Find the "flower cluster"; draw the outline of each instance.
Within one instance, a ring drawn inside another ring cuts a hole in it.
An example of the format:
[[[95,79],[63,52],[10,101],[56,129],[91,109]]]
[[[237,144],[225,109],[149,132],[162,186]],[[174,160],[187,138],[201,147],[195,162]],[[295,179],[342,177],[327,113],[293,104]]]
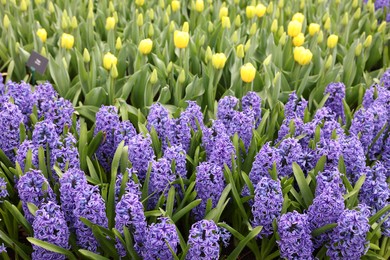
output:
[[[7,183],[5,179],[1,177],[0,178],[0,203],[3,201],[1,200],[8,196],[7,185]]]
[[[152,143],[151,139],[149,135],[145,137],[141,133],[136,135],[130,139],[128,149],[129,153],[129,159],[132,164],[133,168],[137,173],[140,180],[144,180],[149,167],[149,164],[153,161],[155,157],[153,149],[151,145]]]
[[[14,155],[13,150],[19,147],[20,132],[19,127],[23,119],[22,114],[19,108],[15,105],[9,102],[6,102],[1,105],[0,110],[0,149],[4,151],[6,155],[13,159]]]

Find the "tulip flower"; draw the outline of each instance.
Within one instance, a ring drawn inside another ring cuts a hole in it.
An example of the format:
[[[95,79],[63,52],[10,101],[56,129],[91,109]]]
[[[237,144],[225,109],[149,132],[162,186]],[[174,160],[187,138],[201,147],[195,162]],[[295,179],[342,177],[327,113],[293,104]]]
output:
[[[153,41],[149,38],[142,40],[141,41],[139,44],[138,48],[141,53],[145,55],[149,54],[151,52],[153,45]]]
[[[215,69],[223,69],[223,68],[225,65],[227,58],[225,54],[223,53],[217,53],[212,56],[212,64]]]
[[[74,43],[74,36],[66,33],[63,33],[61,37],[61,47],[67,49],[71,49],[73,47]]]
[[[106,70],[110,70],[113,66],[117,64],[117,59],[114,55],[109,52],[105,54],[103,58],[103,66]]]
[[[258,4],[256,7],[256,14],[259,18],[264,16],[266,12],[266,7],[262,4]]]
[[[309,64],[312,59],[312,55],[313,56],[310,50],[305,48],[301,46],[302,47],[295,47],[293,52],[294,58],[294,59],[297,63],[301,65],[305,65]]]
[[[336,46],[338,42],[338,36],[334,34],[333,34],[329,36],[327,40],[327,44],[328,48],[329,48],[333,49],[335,46],[336,48]]]
[[[309,33],[312,37],[313,36],[320,31],[320,25],[316,23],[311,23],[309,26]]]
[[[37,35],[43,43],[45,43],[47,38],[47,33],[45,29],[43,28],[39,28],[41,29],[38,29],[36,33]]]
[[[302,28],[302,24],[300,22],[296,21],[291,21],[288,25],[288,35],[292,37],[296,37],[299,33],[301,33]]]
[[[106,20],[106,25],[105,27],[107,31],[114,29],[116,22],[115,23],[115,18],[113,17],[107,17]]]
[[[186,48],[188,46],[189,40],[189,33],[187,32],[180,31],[176,30],[174,33],[174,43],[177,48]]]
[[[249,83],[253,81],[255,77],[256,72],[256,68],[250,63],[246,63],[241,67],[240,72],[241,78],[244,82]]]
[[[303,33],[299,33],[298,35],[293,38],[293,45],[297,47],[302,46],[305,40],[304,34]]]
[[[196,0],[195,5],[195,10],[200,13],[204,10],[204,1],[202,0]]]
[[[179,10],[180,8],[180,1],[174,0],[171,2],[171,7],[173,12],[175,12]]]

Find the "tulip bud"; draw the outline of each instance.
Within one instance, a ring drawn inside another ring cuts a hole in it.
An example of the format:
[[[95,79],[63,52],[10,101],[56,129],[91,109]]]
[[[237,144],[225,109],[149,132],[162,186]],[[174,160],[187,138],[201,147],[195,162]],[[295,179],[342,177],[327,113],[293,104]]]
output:
[[[212,56],[212,64],[214,68],[218,70],[223,69],[223,68],[225,65],[227,58],[225,54],[223,53],[217,53],[213,55]]]
[[[15,47],[15,53],[19,55],[20,53],[20,49],[19,51],[20,46],[19,42],[16,42]]]
[[[61,26],[63,30],[66,30],[69,26],[68,21],[68,17],[64,15],[62,17]]]
[[[50,0],[48,7],[49,12],[52,14],[55,12],[55,8],[52,2]]]
[[[342,18],[341,24],[345,26],[347,25],[349,20],[349,16],[347,12],[345,12]]]
[[[209,46],[206,48],[205,59],[205,63],[207,64],[212,58],[212,51],[210,47]]]
[[[325,22],[329,17],[329,13],[326,12],[326,14],[325,12],[322,18],[322,21]]]
[[[116,79],[118,76],[118,72],[116,64],[113,64],[113,65],[110,72],[110,76],[114,79]]]
[[[148,32],[148,36],[151,37],[155,36],[154,35],[154,28],[152,24],[149,24]]]
[[[277,19],[274,19],[271,26],[271,32],[275,33],[278,29],[278,23]]]
[[[371,25],[371,30],[374,31],[376,30],[378,26],[378,22],[377,19],[374,19],[374,20]]]
[[[67,49],[71,49],[73,47],[74,43],[74,36],[69,34],[63,33],[61,37],[61,47]]]
[[[358,0],[353,0],[352,5],[353,8],[356,8],[357,7],[359,3]]]
[[[120,37],[117,37],[116,41],[116,45],[115,46],[116,50],[120,51],[119,50],[122,48],[122,42]]]
[[[278,36],[281,37],[283,35],[284,31],[284,27],[282,26],[283,25],[279,26],[278,32]]]
[[[369,34],[364,43],[364,47],[367,48],[370,46],[371,46],[372,40],[372,36],[370,35]]]
[[[93,21],[94,24],[94,15],[93,10],[94,9],[90,8],[88,10],[88,18],[87,16],[88,19]]]
[[[187,32],[189,32],[189,23],[188,22],[184,22],[182,27],[182,31]]]
[[[298,35],[300,33],[301,33],[302,28],[302,24],[300,22],[296,21],[291,21],[288,25],[288,34],[290,37],[294,37]]]
[[[171,98],[171,94],[168,86],[164,86],[161,90],[161,91],[158,101],[159,102],[163,104],[168,102]]]
[[[281,35],[281,36],[279,40],[279,42],[283,47],[285,45],[287,36],[285,32]],[[296,38],[295,36],[294,39]]]
[[[246,15],[248,19],[252,19],[256,14],[256,10],[255,6],[250,6],[252,5],[246,7]]]
[[[262,4],[258,4],[256,7],[256,14],[259,18],[264,16],[266,12],[267,8]]]
[[[227,28],[227,29],[231,28],[231,25],[229,17],[222,17],[222,28]]]
[[[196,0],[195,5],[195,10],[200,13],[203,12],[204,8],[204,1],[202,0]]]
[[[241,25],[241,16],[239,15],[237,15],[234,21],[234,23],[236,27],[240,27]]]
[[[169,63],[167,66],[167,72],[168,74],[172,72],[173,64],[174,63],[170,62]]]
[[[329,31],[331,27],[331,22],[330,17],[328,17],[324,25],[324,29]]]
[[[143,19],[143,15],[144,14],[140,13],[137,18],[137,24],[140,28],[144,23]]]
[[[180,8],[180,1],[174,0],[171,2],[171,7],[173,12],[175,12],[179,10]]]
[[[266,12],[267,10],[267,14],[272,14],[273,13],[274,5],[273,7],[273,2],[270,2],[268,5]]]
[[[135,4],[140,7],[144,5],[144,0],[135,0]]]
[[[222,20],[223,17],[227,17],[228,15],[228,8],[226,7],[221,7],[220,11],[219,12],[219,18]]]
[[[151,39],[147,38],[148,39],[143,39],[139,44],[138,48],[141,53],[145,55],[149,54],[151,52],[153,45],[153,41]]]
[[[149,19],[152,21],[154,20],[154,10],[152,9],[147,10],[149,11],[148,14]]]
[[[21,0],[20,5],[20,10],[23,12],[27,11],[27,6],[28,8],[27,3],[25,0]]]
[[[301,0],[300,3],[300,9],[303,10],[305,6],[305,0]]]
[[[164,26],[165,25],[167,25],[169,23],[170,19],[168,14],[166,12],[163,19]]]
[[[275,75],[275,76],[273,80],[273,85],[276,85],[277,82],[280,78],[280,74],[281,76],[280,71],[278,71]]]
[[[10,22],[9,18],[6,13],[3,18],[3,24],[5,29],[7,30],[9,28]]]
[[[83,59],[85,63],[89,63],[90,61],[90,55],[88,49],[84,48],[83,55]]]
[[[245,54],[244,46],[243,44],[239,44],[237,47],[236,52],[237,57],[239,58],[243,58]]]
[[[45,47],[42,47],[40,53],[42,56],[47,57],[47,55]]]
[[[187,32],[180,31],[176,30],[174,33],[174,43],[177,48],[186,48],[188,46],[189,40],[189,33]]]
[[[176,27],[175,24],[175,22],[173,21],[171,21],[169,27],[169,32],[174,32]]]
[[[202,36],[199,41],[199,45],[202,46],[205,44],[206,37],[204,36],[206,35],[202,35]]]
[[[179,83],[182,84],[184,83],[186,79],[186,75],[184,69],[182,69],[179,75],[178,80]]]
[[[7,1],[8,0],[1,0],[1,4],[4,5],[6,5]]]
[[[278,5],[278,6],[281,10],[284,6],[284,0],[279,0]]]
[[[245,45],[245,49],[244,47],[245,52],[248,52],[249,48],[250,50],[251,44],[251,39],[248,39],[248,40]]]
[[[107,31],[114,29],[115,25],[115,21],[114,17],[107,17],[106,19],[106,23],[105,27]]]
[[[238,38],[239,38],[238,36],[238,32],[236,31],[235,30],[231,37],[231,39],[233,43],[237,43],[238,42]]]
[[[378,28],[378,32],[383,32],[386,28],[386,23],[387,25],[386,21],[383,21]]]
[[[327,59],[325,64],[325,68],[328,69],[331,67],[333,60],[333,56],[331,55],[329,55]]]
[[[65,58],[65,57],[62,58],[63,67],[67,72],[68,70],[68,64]]]
[[[322,31],[321,30],[318,34],[317,41],[318,44],[322,43],[323,41],[324,36]]]
[[[263,62],[264,65],[267,66],[269,65],[272,59],[272,54],[268,55],[267,57]]]
[[[78,22],[76,17],[74,15],[71,20],[71,27],[72,29],[76,29],[78,26]]]
[[[257,29],[257,24],[255,23],[254,22],[251,26],[249,33],[250,35],[254,35],[256,33]]]
[[[298,35],[293,38],[293,45],[297,47],[302,46],[305,40],[304,34],[303,33],[299,33]]]
[[[309,26],[309,33],[312,37],[313,36],[320,31],[320,25],[316,23],[311,23]]]
[[[360,43],[356,46],[355,51],[355,56],[360,56],[362,51],[362,47],[363,47],[361,43]]]
[[[240,75],[242,80],[247,83],[251,83],[254,79],[256,74],[256,68],[250,63],[245,63],[240,69]]]
[[[43,28],[39,29],[38,29],[36,33],[37,35],[43,43],[45,43],[47,38],[47,33],[45,29]]]
[[[214,30],[214,26],[212,22],[210,20],[208,23],[208,33],[212,33]]]
[[[115,10],[113,3],[113,2],[110,1],[109,4],[109,9],[112,14]]]
[[[161,9],[165,9],[165,0],[159,0],[159,5]]]
[[[156,84],[158,79],[158,75],[156,69],[153,69],[152,73],[150,77],[150,80],[149,80],[152,85]]]
[[[302,25],[303,23],[305,18],[303,14],[298,12],[297,14],[296,12],[292,18],[292,21],[297,21],[301,23]]]
[[[105,54],[103,58],[103,67],[107,70],[111,70],[112,66],[117,64],[117,59],[114,55],[109,52]]]
[[[338,42],[338,36],[334,34],[333,34],[329,36],[327,40],[327,44],[328,48],[329,48],[333,49],[335,46],[336,48],[336,46]]]
[[[356,20],[359,20],[361,16],[361,8],[360,7],[355,11],[354,15],[354,19]]]

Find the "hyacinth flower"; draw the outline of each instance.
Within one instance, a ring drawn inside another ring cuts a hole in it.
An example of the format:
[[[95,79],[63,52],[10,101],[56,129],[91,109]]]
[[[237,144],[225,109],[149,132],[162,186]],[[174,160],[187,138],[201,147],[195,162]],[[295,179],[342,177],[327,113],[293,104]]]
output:
[[[237,107],[239,101],[236,97],[230,96],[225,96],[225,97],[219,100],[218,105],[217,115],[217,119],[221,121],[227,130],[227,131],[230,134],[232,131],[228,128],[233,125],[234,122],[232,121],[236,111],[236,107]]]
[[[216,121],[212,121],[212,126],[209,128],[205,127],[202,131],[203,132],[202,139],[202,145],[204,148],[206,152],[207,157],[209,158],[211,154],[215,147],[216,140],[222,135],[226,135],[227,130],[221,120],[214,120]]]
[[[253,133],[254,125],[254,118],[252,114],[247,114],[243,112],[239,112],[237,110],[234,114],[232,121],[232,125],[228,128],[231,129],[231,136],[237,133],[239,137],[243,142],[246,149],[247,150],[248,150],[251,142]]]
[[[299,118],[303,120],[304,116],[304,112],[307,106],[308,103],[303,97],[300,101],[298,98],[295,91],[289,95],[289,99],[288,101],[285,105],[284,110],[285,119],[289,121],[290,120],[294,119]]]
[[[119,117],[117,111],[117,109],[113,106],[102,106],[96,114],[96,126],[94,132],[95,136],[98,132],[102,131],[104,136],[103,140],[96,152],[96,155],[99,161],[103,168],[107,171],[109,170],[111,165],[112,159],[116,150],[115,141],[115,135],[114,137],[115,130],[119,129],[120,125]]]
[[[342,149],[340,144],[339,141],[331,139],[321,139],[319,143],[317,143],[315,151],[316,155],[316,160],[320,159],[322,156],[326,156],[326,160],[325,169],[329,169],[338,168],[339,158],[342,153]]]
[[[1,200],[8,196],[7,185],[7,183],[5,179],[1,177],[0,178],[0,203],[3,201]]]
[[[39,209],[41,205],[50,201],[55,201],[55,196],[47,180],[43,175],[40,170],[29,170],[25,175],[21,176],[17,184],[17,188],[19,195],[19,197],[22,203],[24,214],[27,220],[31,223],[33,223],[34,217],[30,212],[27,206],[27,203],[32,203]]]
[[[390,91],[390,69],[387,69],[383,74],[380,80],[381,85],[386,89]],[[390,8],[390,2],[388,1],[389,6],[387,7]]]
[[[255,92],[249,91],[242,99],[241,101],[242,105],[242,110],[244,114],[248,117],[250,117],[250,116],[254,118],[254,126],[256,129],[259,125],[261,121],[261,98]]]
[[[231,140],[227,134],[221,133],[215,139],[213,150],[208,155],[208,161],[216,164],[223,168],[225,164],[231,169],[232,167],[232,156],[235,157],[235,153],[236,151],[234,146]]]
[[[6,155],[12,160],[14,160],[14,152],[13,150],[19,146],[20,138],[20,132],[19,127],[22,122],[23,117],[21,112],[17,106],[9,102],[5,102],[0,108],[0,149],[3,150]]]
[[[280,239],[277,243],[279,247],[281,257],[287,259],[314,259],[312,255],[313,253],[313,244],[311,240],[311,234],[309,228],[308,216],[305,214],[301,214],[295,211],[293,212],[289,212],[281,216],[278,221],[278,231]]]
[[[324,106],[329,108],[337,115],[337,119],[340,116],[344,123],[345,117],[343,103],[342,101],[345,97],[345,85],[341,82],[333,82],[335,83],[330,83],[326,88],[324,94],[324,95],[329,94],[329,96],[327,100],[326,101]]]
[[[59,137],[56,131],[56,127],[54,123],[50,120],[45,120],[40,122],[36,123],[33,131],[32,138],[33,145],[37,147],[41,147],[46,150],[46,147],[50,148],[51,151],[55,148],[59,141]]]
[[[70,169],[73,168],[78,169],[80,166],[79,155],[78,150],[76,144],[77,141],[71,133],[68,133],[64,139],[60,142],[58,144],[52,151],[51,154],[51,163],[53,164],[57,163],[59,167],[64,172],[67,166],[69,170]]]
[[[292,175],[293,174],[292,167],[293,162],[300,163],[302,156],[302,148],[300,144],[298,143],[297,139],[291,138],[287,138],[282,141],[277,149],[278,152],[280,157],[280,166],[278,169],[278,173],[280,178],[284,177],[288,177]]]
[[[349,181],[353,184],[358,180],[360,176],[364,174],[366,170],[366,159],[364,154],[364,150],[361,142],[356,136],[352,134],[353,135],[340,139],[340,143],[342,147],[342,154],[344,159],[344,163],[346,168],[346,175]]]
[[[130,143],[130,139],[134,137],[137,133],[135,128],[131,122],[127,120],[122,122],[121,122],[118,129],[115,129],[114,136],[114,146],[117,147],[120,143],[120,142],[124,141],[125,145],[127,145]]]
[[[180,117],[185,118],[187,118],[186,122],[189,122],[190,127],[196,132],[204,128],[204,117],[200,107],[195,101],[186,101],[188,105],[186,109],[181,113]],[[198,125],[199,123],[200,129],[198,129]]]
[[[192,225],[189,234],[188,243],[189,249],[185,259],[219,259],[220,253],[220,242],[223,241],[227,247],[226,243],[230,238],[230,233],[225,232],[220,228],[211,220],[200,220]]]
[[[163,149],[164,148],[165,148],[167,144],[166,142],[167,134],[169,127],[170,122],[168,110],[162,105],[160,103],[156,103],[151,105],[149,113],[147,119],[147,129],[150,131],[154,128],[159,138],[162,142]]]
[[[128,168],[127,170],[128,174],[128,178],[129,178],[127,182],[123,188],[125,189],[123,191],[124,193],[129,192],[134,193],[141,197],[140,184],[136,184],[132,179],[132,175],[134,174],[137,175],[137,172],[132,168]],[[117,203],[120,198],[120,195],[122,186],[123,178],[123,174],[119,172],[117,175],[116,181],[115,184],[115,203]]]
[[[64,215],[60,208],[56,203],[52,202],[47,203],[42,205],[39,210],[36,211],[36,215],[33,224],[34,236],[35,238],[55,245],[65,249],[69,249],[69,245],[68,240],[70,235]],[[66,256],[61,254],[50,251],[38,246],[33,245],[34,252],[32,254],[32,259],[40,260],[41,259],[66,259]]]
[[[149,204],[148,208],[151,209],[155,208],[158,202],[159,198],[161,194],[167,195],[171,184],[176,178],[175,174],[172,171],[170,162],[164,157],[152,163],[152,170],[150,176],[149,193],[151,196],[149,199]]]
[[[27,83],[23,82],[19,83],[20,84],[10,81],[6,84],[7,95],[13,99],[14,100],[14,104],[18,106],[20,110],[23,115],[23,120],[26,125],[29,121],[29,116],[32,112],[33,107],[35,103],[34,97],[31,91],[31,86]]]
[[[253,219],[252,224],[254,226],[261,226],[263,227],[259,235],[261,237],[265,237],[271,235],[273,232],[272,222],[280,216],[282,210],[283,202],[284,200],[280,182],[278,179],[277,181],[267,177],[262,177],[255,187],[255,193],[254,202],[252,208]]]
[[[167,138],[170,145],[180,145],[185,149],[183,150],[188,151],[190,146],[191,136],[191,131],[188,118],[186,117],[180,117],[178,118],[170,119],[169,122],[167,132]],[[163,147],[164,150],[167,147]]]
[[[20,166],[22,170],[24,169],[25,165],[25,159],[26,161],[28,151],[31,150],[32,158],[31,157],[31,162],[32,166],[36,168],[39,164],[38,153],[38,147],[34,145],[32,141],[28,140],[24,140],[20,145],[17,151],[15,160]]]
[[[145,234],[147,230],[147,224],[146,219],[144,213],[144,209],[143,205],[140,200],[139,192],[138,188],[137,190],[130,188],[130,190],[126,192],[116,206],[115,211],[116,214],[115,219],[115,228],[121,232],[123,232],[124,227],[128,228],[134,238],[134,247],[138,254],[141,254],[142,247],[144,243]],[[122,257],[126,256],[126,252],[122,244],[118,242],[116,246],[120,256]],[[136,188],[136,184],[131,180],[129,182],[130,186]]]
[[[72,115],[74,111],[74,110],[73,106],[71,102],[61,97],[61,98],[54,100],[49,101],[48,107],[44,114],[44,118],[50,120],[55,124],[56,128],[57,134],[61,134],[62,133],[65,126],[70,127],[72,124]]]
[[[327,246],[327,255],[332,259],[347,259],[356,260],[360,259],[362,255],[366,253],[368,249],[369,241],[366,240],[366,235],[370,228],[368,221],[369,210],[364,208],[359,211],[357,210],[345,210],[340,216],[337,222],[337,226],[334,228],[330,234],[330,242]]]
[[[74,216],[76,220],[74,227],[76,231],[77,241],[78,245],[82,248],[96,253],[98,246],[98,242],[94,236],[92,230],[79,219],[82,217],[88,220],[94,224],[107,228],[108,222],[106,215],[106,209],[104,201],[101,196],[99,192],[98,186],[94,186],[87,184],[79,188],[74,195],[75,199],[74,198],[75,203]]]
[[[179,242],[179,238],[177,233],[175,224],[171,223],[168,218],[159,217],[159,223],[152,223],[148,228],[146,234],[144,234],[145,240],[144,247],[142,251],[142,256],[144,260],[165,259],[167,260],[174,259],[170,249],[176,253]]]
[[[37,106],[38,118],[39,118],[43,117],[50,109],[52,102],[58,98],[58,94],[54,89],[52,85],[48,82],[45,82],[47,83],[36,85],[33,94],[33,99],[35,102],[36,108]]]
[[[197,198],[202,199],[201,203],[197,207],[192,210],[195,216],[195,219],[199,220],[203,218],[204,216],[208,199],[211,199],[212,207],[216,206],[218,202],[223,190],[225,187],[224,177],[222,168],[218,165],[213,163],[207,162],[202,162],[196,169],[196,180],[195,189],[197,193]]]
[[[387,170],[386,173],[386,177],[390,177],[390,138],[387,138],[384,145],[382,156],[381,160],[383,164]]]
[[[343,195],[346,191],[341,178],[341,174],[336,167],[332,169],[326,169],[323,171],[318,173],[316,180],[317,184],[315,192],[316,197],[323,193],[325,191],[330,189],[331,190],[335,193]]]
[[[59,189],[60,193],[61,208],[64,213],[65,218],[71,229],[73,229],[74,223],[78,220],[75,218],[74,211],[76,207],[75,195],[79,190],[83,188],[87,185],[87,181],[86,176],[82,170],[71,168],[63,174],[59,181],[60,185]]]
[[[172,164],[174,161],[175,167],[176,168],[174,168],[176,176],[180,176],[183,180],[187,178],[186,159],[186,153],[184,149],[183,149],[181,145],[178,146],[173,146],[169,147],[164,151],[164,155],[163,157],[167,159],[169,164],[173,165]]]
[[[371,210],[371,215],[373,215],[378,211],[387,206],[390,200],[390,189],[386,180],[386,172],[388,171],[381,162],[377,162],[372,168],[367,170],[367,174],[366,179],[362,186],[360,190],[359,199],[360,202],[366,204]],[[382,225],[382,234],[390,238],[390,221],[388,218]]]
[[[129,159],[132,164],[133,168],[137,173],[138,178],[142,181],[145,179],[150,163],[154,160],[155,156],[154,151],[152,147],[152,142],[150,137],[148,134],[146,137],[141,134],[138,134],[131,138],[129,142],[128,149]]]
[[[312,232],[316,229],[325,226],[325,225],[337,222],[340,216],[344,211],[345,208],[344,201],[342,194],[336,190],[335,192],[332,186],[328,186],[322,190],[320,194],[316,195],[313,201],[312,205],[309,206],[307,213],[310,231]],[[318,248],[329,241],[329,231],[328,231],[316,237],[313,237],[314,248]]]

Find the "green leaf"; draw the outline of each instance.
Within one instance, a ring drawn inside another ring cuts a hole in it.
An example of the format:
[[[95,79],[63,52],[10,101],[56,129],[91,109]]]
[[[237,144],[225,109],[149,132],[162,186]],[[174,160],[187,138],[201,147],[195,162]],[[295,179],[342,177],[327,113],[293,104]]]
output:
[[[77,250],[84,256],[88,258],[89,259],[96,260],[94,259],[99,260],[109,260],[109,258],[107,258],[98,254],[92,252],[87,250],[81,249]]]
[[[361,176],[360,177],[356,183],[354,189],[350,192],[348,194],[344,195],[344,199],[346,200],[348,199],[347,203],[347,207],[350,208],[354,207],[358,199],[358,197],[360,189],[364,183],[365,179],[366,179],[366,175],[365,174]]]
[[[9,201],[5,200],[4,203],[4,204],[8,210],[19,223],[25,228],[29,235],[33,235],[33,231],[32,227],[28,221],[27,221],[23,215],[14,204],[13,206]]]
[[[200,204],[202,200],[200,199],[198,199],[193,201],[183,208],[175,213],[172,217],[172,221],[175,223],[182,217],[194,208]]]
[[[260,232],[262,228],[261,226],[257,226],[259,227],[255,227],[243,240],[242,239],[239,243],[235,248],[233,252],[227,257],[227,260],[233,260],[238,259],[239,256],[241,252],[247,244],[250,241],[257,236]]]
[[[103,132],[99,131],[93,138],[91,142],[89,143],[88,148],[87,156],[90,157],[94,154],[99,147],[103,140],[104,134],[103,136]]]
[[[31,237],[27,237],[27,240],[31,243],[35,245],[43,248],[47,250],[61,254],[66,256],[71,260],[77,260],[77,259],[73,254],[72,252],[68,250],[58,246],[41,240]]]
[[[294,162],[292,166],[293,168],[294,175],[299,187],[304,201],[307,208],[311,205],[314,197],[312,192],[307,182],[303,172],[297,163]]]
[[[369,224],[372,225],[374,223],[385,214],[389,211],[390,211],[390,205],[388,205],[386,206],[380,210],[375,214],[369,218]]]
[[[38,208],[35,204],[31,203],[29,203],[28,201],[27,206],[30,212],[34,217],[36,213],[36,212],[38,209]]]
[[[331,223],[316,229],[312,231],[312,236],[318,236],[336,227],[337,225],[337,223]]]
[[[167,216],[172,217],[173,210],[175,199],[175,187],[173,186],[171,186],[169,190],[168,195],[166,206],[166,210]]]
[[[28,254],[22,248],[23,245],[20,244],[19,241],[15,241],[13,240],[5,233],[0,229],[0,239],[9,247],[15,250],[16,253],[21,257],[26,260],[31,259]]]
[[[230,200],[230,198],[228,198],[228,196],[231,190],[231,184],[229,183],[225,188],[221,194],[220,198],[216,207],[209,212],[206,216],[205,219],[213,219],[215,223],[218,223],[219,221],[220,216]]]

